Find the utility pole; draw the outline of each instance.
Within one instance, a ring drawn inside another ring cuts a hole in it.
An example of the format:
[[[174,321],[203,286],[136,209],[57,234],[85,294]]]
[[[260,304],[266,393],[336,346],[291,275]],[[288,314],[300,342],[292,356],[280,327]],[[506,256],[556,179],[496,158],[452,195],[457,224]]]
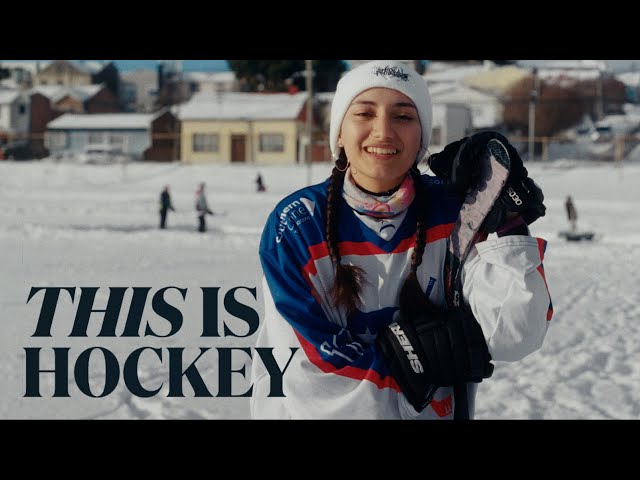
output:
[[[307,168],[307,185],[311,185],[312,179],[312,173],[311,169],[312,161],[312,140],[313,118],[313,100],[312,81],[313,75],[312,64],[312,60],[305,60],[306,74],[306,87],[308,92],[306,118],[306,134],[308,141],[308,148],[306,156]]]
[[[534,84],[533,88],[530,94],[529,107],[529,116],[528,147],[528,160],[533,162],[535,153],[534,151],[535,139],[535,112],[537,100],[539,93],[539,80],[537,68],[533,68],[532,72],[533,76]]]
[[[602,71],[599,68],[598,72],[598,76],[596,82],[596,117],[598,121],[604,117],[603,99]]]

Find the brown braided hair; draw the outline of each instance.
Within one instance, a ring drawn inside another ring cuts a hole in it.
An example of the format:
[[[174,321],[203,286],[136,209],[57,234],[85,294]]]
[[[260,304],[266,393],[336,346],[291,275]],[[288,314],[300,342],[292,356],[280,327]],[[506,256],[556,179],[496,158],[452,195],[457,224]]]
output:
[[[332,171],[327,191],[327,200],[325,228],[329,255],[336,269],[335,280],[329,292],[332,300],[337,307],[344,307],[348,314],[354,313],[361,301],[360,296],[363,285],[366,281],[365,272],[360,266],[342,265],[338,242],[338,208],[344,181],[347,160],[343,150]],[[422,209],[417,208],[416,242],[411,259],[411,270],[401,289],[399,301],[402,312],[408,314],[421,312],[428,308],[428,302],[417,279],[417,269],[421,263],[426,241],[426,225]],[[416,196],[414,201],[419,205],[424,205],[426,198],[426,193],[420,179],[420,172],[415,164],[410,171],[415,184]]]
[[[426,192],[421,180],[419,171],[415,163],[410,170],[414,183],[416,194],[414,201],[418,207],[416,210],[416,241],[411,259],[411,269],[400,291],[399,300],[400,309],[403,314],[411,316],[429,311],[430,306],[428,300],[423,291],[417,277],[417,269],[422,262],[426,241],[426,223],[424,215],[426,200]]]
[[[338,242],[338,210],[347,164],[347,160],[343,150],[332,171],[327,191],[327,200],[325,228],[329,255],[336,269],[335,279],[329,293],[335,305],[346,309],[348,315],[354,312],[360,303],[360,294],[365,280],[365,271],[360,267],[352,265],[342,265]]]

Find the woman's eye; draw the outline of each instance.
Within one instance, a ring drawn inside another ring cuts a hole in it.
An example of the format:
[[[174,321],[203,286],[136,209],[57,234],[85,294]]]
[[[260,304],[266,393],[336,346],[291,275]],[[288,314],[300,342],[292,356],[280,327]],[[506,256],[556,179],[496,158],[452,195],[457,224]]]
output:
[[[401,120],[406,120],[408,121],[413,119],[414,118],[410,115],[401,114],[396,117]]]

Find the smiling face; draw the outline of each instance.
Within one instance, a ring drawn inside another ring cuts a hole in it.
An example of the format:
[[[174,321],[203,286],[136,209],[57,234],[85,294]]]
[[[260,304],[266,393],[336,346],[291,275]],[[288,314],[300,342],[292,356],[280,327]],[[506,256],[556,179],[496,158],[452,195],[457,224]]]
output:
[[[359,186],[372,192],[382,192],[392,189],[400,184],[415,161],[421,145],[421,125],[417,110],[410,98],[396,90],[385,88],[373,88],[363,92],[353,100],[344,117],[338,139],[338,145],[343,147],[350,164],[353,178]]]

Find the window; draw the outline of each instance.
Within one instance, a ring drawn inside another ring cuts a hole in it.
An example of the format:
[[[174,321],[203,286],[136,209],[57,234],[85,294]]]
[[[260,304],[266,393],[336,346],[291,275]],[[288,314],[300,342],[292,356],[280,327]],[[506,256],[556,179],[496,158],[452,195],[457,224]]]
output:
[[[219,148],[219,138],[218,134],[211,134],[197,133],[192,135],[193,148],[193,152],[218,152]]]
[[[284,152],[284,134],[260,134],[259,140],[260,148],[260,152]]]
[[[107,136],[109,136],[109,144],[121,147],[123,147],[125,143],[125,135],[120,133],[111,133]]]
[[[100,144],[104,142],[104,137],[103,132],[99,131],[93,131],[88,133],[88,143],[91,144]]]
[[[18,112],[21,116],[22,115],[26,113],[26,106],[24,104],[20,104],[18,107]]]
[[[63,149],[68,146],[67,141],[68,137],[66,132],[50,132],[47,136],[49,148],[52,149]]]

